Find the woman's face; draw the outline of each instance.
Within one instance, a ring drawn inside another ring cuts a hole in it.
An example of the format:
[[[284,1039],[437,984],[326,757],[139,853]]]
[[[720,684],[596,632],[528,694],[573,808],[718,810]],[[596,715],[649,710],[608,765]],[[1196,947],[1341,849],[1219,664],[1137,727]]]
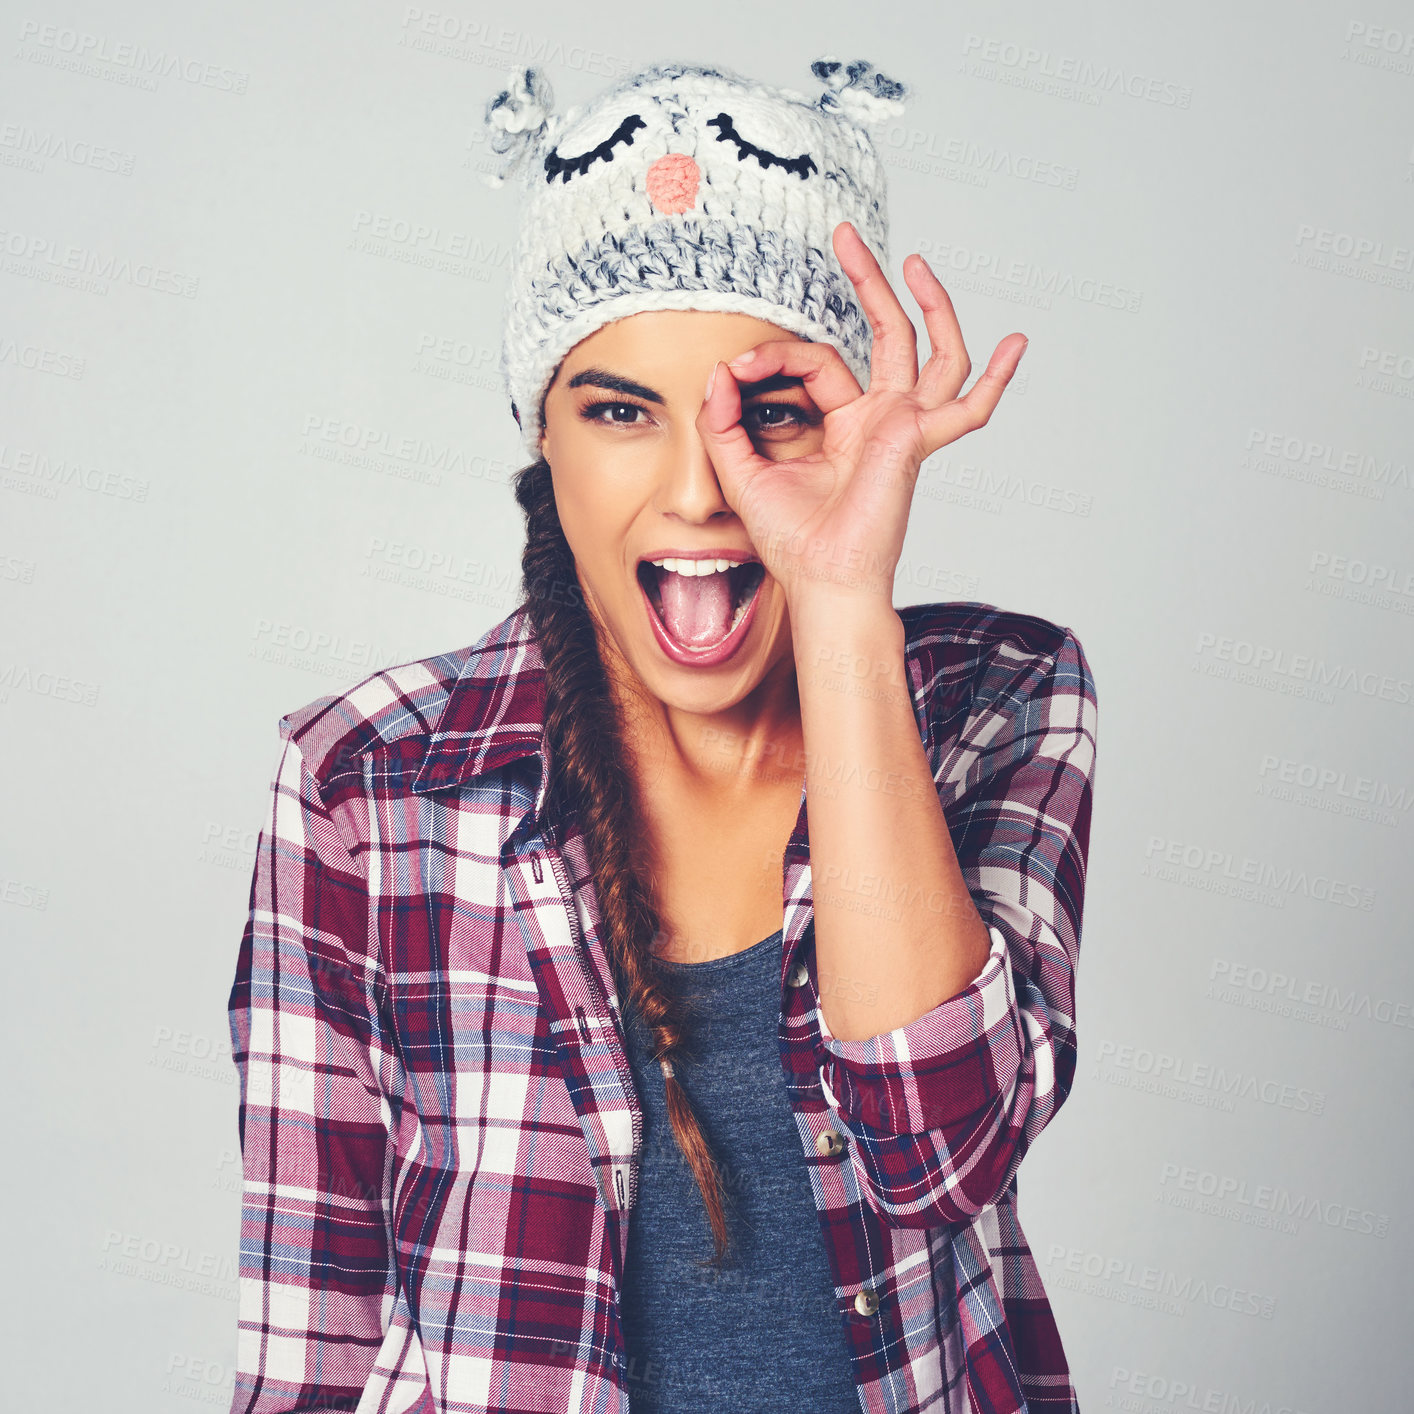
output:
[[[551,469],[557,508],[587,604],[633,673],[661,702],[688,711],[711,714],[736,705],[777,668],[793,672],[790,630],[782,587],[766,573],[738,517],[726,500],[696,425],[711,367],[766,340],[798,337],[775,325],[740,313],[654,310],[610,322],[582,341],[562,360],[546,397],[542,452]],[[742,383],[742,422],[760,456],[779,461],[815,452],[823,440],[822,416],[798,379]],[[702,557],[695,564],[715,567],[706,575],[653,567],[652,560]],[[742,562],[727,571],[715,566],[717,558]]]

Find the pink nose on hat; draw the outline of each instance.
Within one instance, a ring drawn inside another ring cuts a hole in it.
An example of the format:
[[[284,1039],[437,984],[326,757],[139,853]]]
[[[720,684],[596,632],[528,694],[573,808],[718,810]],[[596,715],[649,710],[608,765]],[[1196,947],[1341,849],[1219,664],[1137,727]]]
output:
[[[647,194],[653,206],[666,214],[677,214],[691,209],[695,206],[702,173],[694,159],[686,154],[672,153],[656,159],[649,168],[646,175]]]

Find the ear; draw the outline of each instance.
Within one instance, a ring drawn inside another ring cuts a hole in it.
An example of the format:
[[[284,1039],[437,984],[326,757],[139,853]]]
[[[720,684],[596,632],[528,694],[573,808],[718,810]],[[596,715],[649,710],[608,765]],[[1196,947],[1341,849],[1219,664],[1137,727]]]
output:
[[[553,111],[553,90],[542,70],[532,67],[518,66],[511,70],[506,86],[487,101],[484,115],[492,150],[503,155],[504,159],[496,173],[482,175],[487,186],[498,189],[511,174],[528,174],[537,156],[543,158],[560,123]]]

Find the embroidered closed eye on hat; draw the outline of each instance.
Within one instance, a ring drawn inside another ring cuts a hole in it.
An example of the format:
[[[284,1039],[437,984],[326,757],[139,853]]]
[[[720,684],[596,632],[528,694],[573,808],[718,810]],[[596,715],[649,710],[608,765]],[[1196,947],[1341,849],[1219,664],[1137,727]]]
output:
[[[902,114],[909,90],[862,60],[847,64],[827,55],[810,66],[822,89],[817,96],[760,84],[719,66],[657,64],[627,76],[592,101],[558,115],[543,71],[521,65],[486,106],[485,118],[501,168],[484,179],[495,188],[514,176],[525,192],[506,296],[500,371],[529,456],[539,457],[544,395],[562,358],[582,339],[612,320],[655,308],[739,311],[834,347],[865,386],[873,331],[831,246],[835,225],[848,219],[886,268],[888,257],[886,174],[869,129]]]

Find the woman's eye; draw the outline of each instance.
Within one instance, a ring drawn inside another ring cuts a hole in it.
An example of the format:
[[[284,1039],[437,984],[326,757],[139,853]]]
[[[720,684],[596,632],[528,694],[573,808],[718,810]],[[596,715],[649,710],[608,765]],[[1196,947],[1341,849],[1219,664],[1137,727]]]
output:
[[[586,421],[597,422],[607,425],[620,425],[631,426],[636,425],[632,418],[624,418],[612,417],[606,420],[602,416],[603,411],[610,410],[635,414],[644,410],[639,405],[622,402],[602,401],[588,404],[583,410],[581,415]]]
[[[801,409],[789,404],[756,404],[744,410],[744,416],[755,418],[758,429],[764,431],[780,429],[795,432],[809,425],[809,419]]]
[[[782,431],[795,434],[812,424],[812,419],[804,410],[790,404],[754,404],[743,409],[742,418],[749,431],[766,434]],[[617,401],[604,400],[585,405],[580,415],[587,422],[608,426],[634,427],[644,425],[636,415],[648,412],[641,405]]]

